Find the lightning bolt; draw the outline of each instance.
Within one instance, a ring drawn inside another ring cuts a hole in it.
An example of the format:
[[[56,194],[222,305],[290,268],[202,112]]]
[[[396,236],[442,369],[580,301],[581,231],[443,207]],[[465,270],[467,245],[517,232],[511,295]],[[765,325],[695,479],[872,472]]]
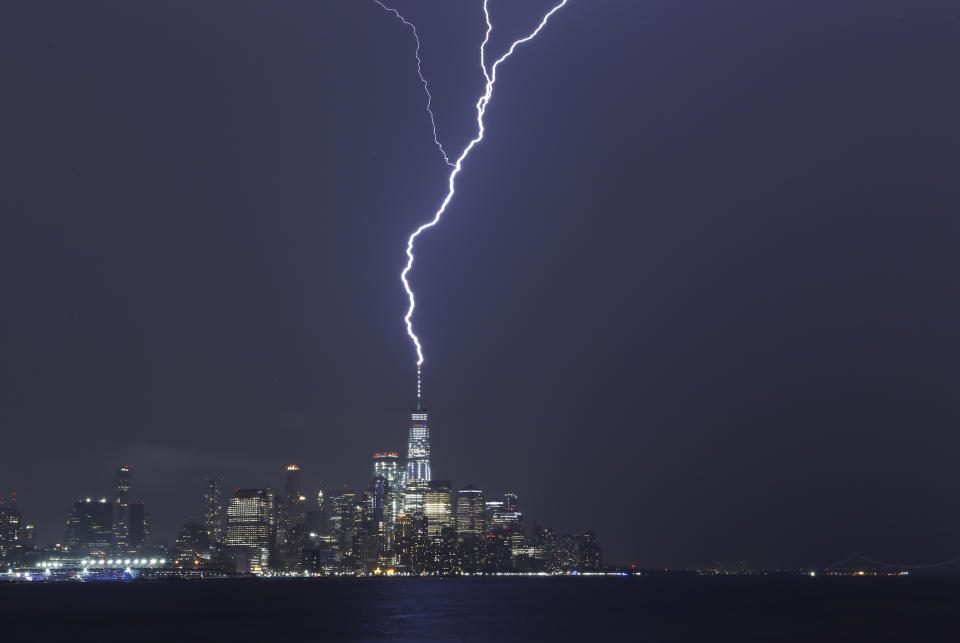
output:
[[[422,61],[420,57],[420,42],[418,33],[414,24],[408,21],[395,9],[387,6],[380,0],[373,1],[388,12],[393,14],[397,18],[405,25],[411,29],[416,44],[415,53],[415,57],[417,64],[417,72],[424,89],[427,98],[426,109],[431,122],[434,142],[442,156],[447,166],[454,167],[438,137],[437,131],[436,120],[432,108],[432,96],[429,90],[429,86],[422,70]]]
[[[413,329],[412,318],[416,305],[414,293],[409,283],[408,276],[414,264],[414,247],[416,239],[426,230],[439,223],[455,195],[456,178],[462,170],[464,162],[475,146],[483,140],[485,130],[483,121],[486,109],[491,100],[499,66],[510,57],[519,46],[534,39],[542,30],[557,11],[567,4],[568,0],[561,0],[546,13],[534,30],[527,35],[513,42],[505,53],[488,66],[486,62],[486,48],[493,28],[488,7],[488,0],[484,0],[483,7],[486,30],[480,49],[480,62],[485,80],[484,92],[478,99],[476,104],[477,118],[477,134],[465,147],[455,162],[451,163],[444,152],[444,157],[451,169],[448,179],[448,190],[443,200],[431,219],[420,226],[409,236],[406,249],[407,261],[400,277],[410,305],[404,318],[407,332],[415,347],[417,355],[418,401],[421,393],[421,371],[424,360],[421,342]],[[417,53],[418,71],[428,96],[428,112],[433,122],[433,114],[430,108],[430,95],[427,89],[427,82],[422,75],[419,54],[419,41],[415,27],[394,10],[388,8],[379,0],[373,0],[385,9],[392,12],[407,25],[411,27],[417,40]],[[442,151],[442,147],[437,139],[434,125],[435,140]]]

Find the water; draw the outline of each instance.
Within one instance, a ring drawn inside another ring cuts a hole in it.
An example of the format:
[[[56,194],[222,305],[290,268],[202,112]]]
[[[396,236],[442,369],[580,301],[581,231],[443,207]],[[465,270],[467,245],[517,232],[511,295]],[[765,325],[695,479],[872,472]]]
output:
[[[413,641],[778,641],[892,641],[917,642],[960,641],[960,577],[831,578],[730,576],[722,577],[610,578],[523,578],[258,580],[0,584],[0,639],[7,641],[88,640],[111,641]]]

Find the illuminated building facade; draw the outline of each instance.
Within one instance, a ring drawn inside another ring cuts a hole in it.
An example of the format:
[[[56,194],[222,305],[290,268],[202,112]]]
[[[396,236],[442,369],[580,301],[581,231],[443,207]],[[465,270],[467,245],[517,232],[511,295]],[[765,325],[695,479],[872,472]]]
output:
[[[507,538],[511,546],[518,547],[522,544],[524,536],[524,525],[523,514],[519,510],[519,504],[516,494],[509,493],[504,495],[503,500],[494,500],[486,502],[485,517],[487,534],[497,531]]]
[[[456,526],[459,540],[474,536],[479,537],[485,535],[485,504],[483,492],[471,484],[458,491],[456,505]]]
[[[455,520],[459,559],[462,571],[475,572],[482,570],[486,545],[485,537],[486,533],[485,511],[486,507],[483,492],[472,485],[468,485],[457,492]]]
[[[399,453],[394,451],[382,451],[374,453],[373,466],[373,476],[371,485],[372,499],[372,516],[376,533],[379,540],[378,547],[380,562],[386,565],[392,565],[394,550],[394,528],[396,520],[402,509],[403,491],[402,479],[403,475],[400,465]]]
[[[428,536],[434,542],[439,539],[443,530],[454,526],[451,491],[451,485],[449,481],[438,481],[429,481],[425,495],[423,512],[428,522]]]
[[[15,550],[24,547],[26,539],[22,522],[22,518],[20,512],[16,509],[15,504],[8,506],[4,503],[0,503],[0,558],[5,557]]]
[[[418,510],[411,515],[401,514],[398,518],[396,529],[396,538],[399,567],[408,573],[420,574],[429,570],[431,561],[431,548],[428,533],[428,521],[422,511]]]
[[[233,547],[246,547],[250,550],[249,571],[257,573],[267,570],[270,562],[270,554],[276,529],[275,499],[273,493],[268,489],[237,489],[228,507],[227,545]]]
[[[430,436],[427,411],[418,404],[418,408],[412,411],[409,435],[404,491],[404,511],[409,514],[422,510],[428,483],[431,479],[430,446]]]
[[[382,507],[382,520],[392,528],[397,516],[402,510],[403,492],[403,472],[400,466],[399,453],[394,451],[383,451],[374,453],[373,472],[373,481],[381,478],[386,482],[385,491],[379,503]],[[378,501],[375,494],[374,505],[374,513],[376,518]]]
[[[366,508],[370,504],[368,495],[345,489],[339,493],[327,496],[326,500],[328,507],[327,520],[330,543],[336,559],[343,571],[351,571],[361,566],[363,558],[367,556],[370,548],[375,548],[371,543],[370,530],[365,528]]]

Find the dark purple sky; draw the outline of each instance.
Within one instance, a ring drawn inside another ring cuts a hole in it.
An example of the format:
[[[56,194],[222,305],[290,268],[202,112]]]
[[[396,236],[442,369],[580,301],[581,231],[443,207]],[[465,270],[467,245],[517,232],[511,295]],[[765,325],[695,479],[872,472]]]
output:
[[[651,565],[826,565],[852,551],[905,562],[944,559],[960,550],[960,512],[956,510],[960,367],[960,217],[960,5],[936,0],[572,0],[539,37],[504,64],[487,117],[488,136],[467,162],[449,216],[418,245],[416,324],[426,347],[425,396],[433,418],[434,477],[519,495],[523,509],[560,529],[594,527],[611,560]],[[404,449],[416,358],[402,326],[405,298],[398,279],[406,236],[439,205],[447,176],[431,139],[409,31],[370,0],[103,2],[13,0],[0,5],[0,403],[0,490],[15,492],[43,542],[57,541],[71,500],[108,491],[116,465],[135,466],[134,495],[147,502],[157,536],[168,539],[198,506],[204,475],[224,476],[226,486],[281,486],[284,464],[298,462],[308,487],[367,484],[373,450]],[[473,135],[483,21],[479,1],[394,0],[422,31],[424,70],[432,82],[440,137],[456,151]],[[493,54],[530,27],[550,2],[493,0]]]

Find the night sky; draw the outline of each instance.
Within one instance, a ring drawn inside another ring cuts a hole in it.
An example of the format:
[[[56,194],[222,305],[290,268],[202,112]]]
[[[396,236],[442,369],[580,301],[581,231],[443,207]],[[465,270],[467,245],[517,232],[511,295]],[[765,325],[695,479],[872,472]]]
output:
[[[433,477],[519,495],[524,513],[560,530],[595,528],[608,560],[648,566],[831,564],[852,551],[894,562],[934,562],[960,553],[957,389],[960,385],[960,159],[960,4],[945,0],[571,0],[540,35],[503,65],[486,119],[487,136],[465,164],[455,200],[441,226],[421,236],[412,280],[419,298],[415,324],[425,346],[424,400],[432,415]],[[180,525],[197,512],[205,475],[223,476],[226,488],[282,485],[285,464],[297,462],[309,490],[368,484],[374,450],[404,450],[415,391],[415,355],[401,323],[407,302],[399,281],[407,235],[433,213],[445,191],[446,169],[432,143],[409,30],[369,0],[132,2],[11,0],[0,5],[0,494],[16,491],[26,520],[37,524],[40,543],[59,542],[72,500],[109,493],[117,465],[134,465],[134,497],[146,502],[157,538],[172,541]],[[441,140],[455,153],[474,135],[483,24],[480,0],[393,0],[418,27]],[[531,28],[551,1],[492,0],[494,54]]]

